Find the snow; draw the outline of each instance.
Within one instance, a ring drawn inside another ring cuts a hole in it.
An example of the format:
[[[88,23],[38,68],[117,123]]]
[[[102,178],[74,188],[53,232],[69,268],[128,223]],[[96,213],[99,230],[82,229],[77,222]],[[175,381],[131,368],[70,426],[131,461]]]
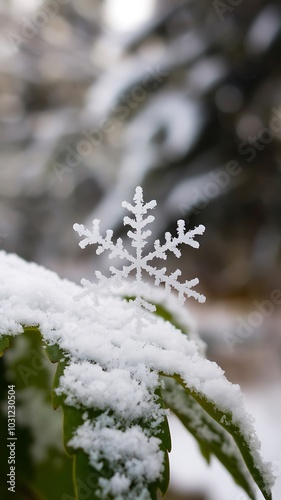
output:
[[[179,68],[186,64],[190,64],[206,51],[206,42],[202,40],[194,30],[186,35],[182,35],[176,38],[170,43],[168,47],[162,46],[154,50],[139,55],[137,58],[127,55],[122,62],[120,60],[110,66],[107,72],[103,74],[97,79],[88,92],[87,99],[85,106],[83,120],[86,126],[93,122],[94,116],[96,126],[100,124],[110,116],[121,111],[118,104],[126,104],[126,99],[132,97],[132,91],[141,87],[147,93],[151,92],[150,81],[158,86],[170,76],[172,70]]]
[[[124,419],[131,420],[136,420],[145,414],[150,412],[152,408],[155,413],[159,413],[160,416],[163,412],[157,403],[153,402],[151,392],[157,388],[159,383],[158,378],[154,372],[152,372],[145,367],[134,374],[136,378],[132,379],[128,370],[122,369],[113,369],[109,372],[104,370],[98,365],[94,365],[87,361],[77,363],[73,363],[66,368],[60,382],[62,388],[56,392],[60,393],[65,392],[67,395],[66,404],[73,406],[78,406],[82,405],[89,408],[94,407],[102,410],[109,409],[114,411],[116,415]],[[76,398],[79,393],[79,400]]]
[[[88,294],[77,301],[77,295],[81,294],[81,287],[65,280],[59,279],[57,275],[34,264],[28,263],[14,255],[9,255],[0,251],[0,264],[2,279],[0,286],[0,296],[1,334],[17,335],[21,333],[23,324],[40,325],[41,331],[46,343],[52,344],[57,343],[65,352],[70,361],[61,379],[59,392],[67,394],[69,404],[89,407],[93,404],[99,408],[114,409],[116,426],[111,430],[122,432],[118,427],[123,418],[132,422],[131,427],[135,429],[134,421],[141,416],[143,420],[151,420],[151,433],[163,416],[154,397],[154,389],[157,383],[157,372],[180,375],[188,387],[202,392],[224,411],[232,410],[234,422],[242,426],[244,434],[252,449],[261,470],[268,474],[267,465],[263,464],[258,454],[259,444],[252,423],[251,417],[245,412],[243,398],[237,385],[233,385],[226,380],[221,369],[214,363],[204,359],[201,355],[196,341],[191,339],[164,320],[157,318],[157,325],[147,321],[138,334],[130,322],[132,305],[115,296],[102,297],[95,308],[92,298]],[[91,449],[88,444],[97,433],[97,427],[86,420],[82,428],[78,428],[73,443],[82,446],[82,437],[85,437],[85,450],[93,460],[90,450],[96,451],[96,444]],[[149,449],[151,436],[146,436],[144,441]],[[154,476],[154,481],[160,476],[160,465]],[[118,379],[120,384],[113,382],[119,369]],[[85,436],[86,427],[89,429],[89,441]],[[101,427],[108,432],[108,424]],[[90,391],[91,387],[95,390],[95,395]],[[136,408],[132,402],[139,403]]]
[[[196,142],[203,126],[204,111],[196,99],[184,94],[180,94],[169,90],[162,90],[159,94],[142,109],[131,121],[125,134],[125,144],[129,154],[135,152],[144,154],[144,148],[149,149],[154,146],[158,152],[158,159],[155,160],[156,166],[159,162],[159,153],[162,159],[168,158],[180,159],[190,151]],[[155,137],[161,129],[165,129],[165,138],[157,144]]]
[[[117,425],[111,418],[102,416],[96,419],[94,424],[91,424],[88,419],[78,430],[75,436],[69,444],[75,448],[83,448],[89,455],[91,465],[98,470],[104,461],[117,471],[109,480],[101,479],[99,481],[102,490],[103,498],[107,498],[108,493],[114,494],[114,498],[119,498],[119,494],[126,495],[126,498],[131,499],[139,498],[140,490],[143,497],[149,499],[150,497],[149,493],[146,489],[145,485],[152,482],[158,477],[160,477],[163,471],[163,452],[159,449],[160,445],[160,439],[146,436],[141,427],[135,425],[124,431],[113,427]],[[134,483],[138,483],[136,487],[129,491],[130,486]]]
[[[246,38],[246,47],[249,52],[255,54],[260,54],[265,52],[273,42],[276,38],[280,31],[280,9],[276,8],[276,6],[271,5],[267,5],[256,17],[253,22],[248,34]]]
[[[122,161],[115,166],[114,173],[117,177],[115,184],[111,186],[105,196],[86,220],[86,224],[91,223],[94,218],[102,218],[102,227],[107,228],[109,223],[113,228],[118,227],[121,219],[120,212],[116,207],[120,200],[128,198],[134,190],[136,185],[141,184],[151,170],[161,167],[168,160],[178,161],[188,153],[194,146],[200,134],[204,121],[204,110],[194,98],[165,89],[154,95],[152,101],[148,95],[146,100],[141,103],[142,107],[136,115],[132,117],[124,129],[124,137]],[[190,48],[187,40],[184,48],[185,54]],[[163,136],[160,141],[156,139],[159,134]],[[111,79],[111,84],[116,80]]]
[[[204,58],[199,61],[193,65],[192,69],[188,71],[187,76],[187,83],[194,89],[200,92],[206,92],[210,90],[216,86],[220,81],[226,77],[227,72],[227,68],[225,62],[221,57],[214,56],[212,57]]]
[[[0,286],[0,334],[19,335],[23,330],[23,326],[39,326],[45,343],[50,345],[57,344],[63,351],[67,364],[61,377],[57,393],[66,395],[66,404],[84,409],[84,423],[77,428],[70,442],[72,447],[81,448],[88,454],[90,463],[99,471],[105,462],[112,466],[114,473],[112,477],[100,481],[100,497],[104,499],[110,491],[117,498],[148,498],[147,484],[161,480],[164,466],[164,455],[160,448],[160,442],[154,433],[164,420],[166,413],[159,405],[154,391],[162,385],[158,373],[179,376],[186,387],[210,400],[225,416],[232,412],[233,423],[239,425],[257,465],[268,483],[273,483],[269,465],[262,462],[259,452],[260,445],[254,429],[252,419],[244,408],[244,400],[238,385],[233,385],[225,378],[223,370],[215,363],[202,358],[202,346],[195,335],[187,335],[167,321],[150,313],[156,300],[165,294],[165,300],[169,310],[168,289],[175,288],[181,300],[184,294],[194,296],[200,300],[201,296],[189,287],[197,282],[192,280],[183,284],[177,282],[179,270],[167,277],[164,269],[157,270],[147,263],[155,258],[165,259],[167,250],[180,257],[179,243],[199,247],[194,237],[203,232],[204,226],[185,232],[183,220],[178,222],[177,237],[166,232],[165,243],[155,242],[153,251],[144,256],[142,251],[151,232],[143,229],[154,218],[145,214],[156,205],[155,200],[144,205],[141,187],[136,189],[134,206],[126,202],[122,205],[134,214],[135,220],[125,217],[124,222],[132,227],[128,234],[136,251],[132,256],[124,247],[120,238],[115,245],[112,241],[112,232],[108,231],[104,239],[99,232],[98,223],[94,221],[94,232],[90,232],[82,226],[75,227],[85,238],[80,244],[98,243],[98,253],[109,250],[112,256],[116,255],[129,261],[130,265],[118,270],[112,267],[113,277],[118,276],[120,283],[120,292],[127,287],[137,299],[128,301],[115,294],[101,293],[94,296],[82,287],[61,279],[56,274],[34,264],[26,262],[16,256],[0,251],[0,267],[2,279]],[[143,296],[142,270],[154,276],[156,285],[162,281],[166,289],[156,293],[147,285]],[[88,412],[92,408],[103,412],[94,422],[89,419]],[[124,284],[124,280],[133,270],[136,274],[135,281]],[[189,315],[184,321],[182,312],[178,320],[187,330],[189,323]],[[105,278],[98,274],[102,289],[108,285]],[[171,301],[171,312],[176,311],[175,302]],[[134,482],[137,477],[142,479],[135,488]],[[141,309],[141,328],[138,320],[138,314]]]

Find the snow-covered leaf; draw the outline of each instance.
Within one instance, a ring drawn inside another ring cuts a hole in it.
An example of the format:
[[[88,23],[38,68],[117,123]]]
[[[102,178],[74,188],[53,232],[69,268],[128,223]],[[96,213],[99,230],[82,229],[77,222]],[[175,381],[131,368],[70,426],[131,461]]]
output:
[[[240,453],[234,441],[225,429],[210,417],[205,411],[188,392],[173,379],[164,377],[165,387],[163,390],[164,401],[167,406],[180,420],[197,441],[203,455],[209,463],[211,454],[215,455],[229,472],[232,476],[236,483],[244,489],[251,499],[255,498],[250,477]]]
[[[203,391],[191,389],[187,387],[186,382],[181,379],[182,378],[174,374],[174,379],[184,388],[188,395],[192,396],[206,412],[210,416],[228,432],[233,438],[240,451],[246,465],[253,479],[259,488],[266,500],[271,500],[272,471],[270,465],[262,463],[259,453],[260,447],[260,443],[256,435],[251,428],[252,420],[247,414],[242,422],[237,413],[232,411],[230,399],[228,397],[228,410],[225,405],[220,405],[214,402],[214,399],[208,396],[208,391]],[[215,387],[207,382],[205,385],[209,385],[208,389],[214,394],[220,392],[220,383],[218,382]],[[239,386],[232,386],[232,389],[237,388]],[[225,397],[227,392],[222,391]],[[235,391],[230,391],[234,395]],[[236,390],[237,395],[238,397],[238,390]]]
[[[270,488],[273,482],[269,465],[264,464],[259,453],[260,444],[254,430],[251,417],[245,411],[243,398],[239,387],[228,382],[220,368],[202,356],[202,347],[183,318],[174,306],[166,313],[165,301],[158,301],[158,297],[173,288],[177,293],[180,302],[190,295],[202,301],[202,297],[191,288],[197,283],[196,279],[182,283],[178,281],[179,269],[168,275],[165,267],[158,269],[149,263],[154,259],[166,260],[169,251],[179,258],[181,254],[179,245],[184,244],[197,248],[196,236],[203,233],[203,225],[186,232],[183,220],[178,222],[176,237],[166,233],[164,242],[155,241],[153,251],[143,251],[151,232],[145,228],[153,219],[147,213],[155,207],[156,201],[144,203],[142,189],[137,187],[133,204],[124,201],[123,206],[132,214],[123,221],[130,227],[128,235],[133,251],[129,251],[121,239],[114,243],[112,231],[107,231],[105,237],[101,235],[98,221],[94,221],[93,232],[78,224],[76,228],[82,238],[81,246],[96,244],[98,254],[108,251],[110,257],[127,261],[120,270],[111,265],[111,277],[107,278],[97,271],[98,285],[87,283],[86,289],[64,280],[60,280],[57,275],[15,256],[0,252],[0,268],[3,279],[0,286],[0,335],[16,337],[26,329],[41,332],[50,360],[58,363],[53,390],[53,403],[55,408],[61,405],[64,412],[65,445],[70,454],[75,454],[75,481],[77,499],[82,500],[82,486],[89,488],[88,497],[94,499],[156,499],[157,488],[165,493],[169,479],[167,452],[171,449],[166,410],[161,393],[161,375],[174,378],[208,415],[232,435],[252,476],[260,488],[266,500],[271,500]],[[142,279],[143,271],[153,277],[156,285],[163,282],[163,289],[152,287]],[[90,468],[94,473],[90,487],[88,474]],[[132,273],[134,277],[133,283],[125,279]],[[206,457],[208,447],[202,443]],[[244,481],[236,471],[235,478]],[[4,338],[3,349],[8,344]]]

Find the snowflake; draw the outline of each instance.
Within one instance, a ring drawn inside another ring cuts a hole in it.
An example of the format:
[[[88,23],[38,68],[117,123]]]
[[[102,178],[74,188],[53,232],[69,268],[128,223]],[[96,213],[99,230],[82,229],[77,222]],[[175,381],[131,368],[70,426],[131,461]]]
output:
[[[189,231],[185,231],[185,223],[182,219],[177,221],[177,236],[173,238],[170,232],[165,232],[165,241],[162,245],[158,239],[154,243],[154,250],[144,255],[143,251],[148,239],[152,234],[150,230],[144,229],[147,225],[153,222],[155,218],[151,215],[147,215],[148,211],[154,209],[157,204],[155,200],[144,204],[143,197],[143,191],[141,187],[136,187],[134,198],[135,206],[125,201],[121,205],[132,213],[134,218],[124,216],[124,224],[132,228],[126,233],[132,241],[131,246],[136,250],[132,255],[124,246],[123,240],[119,238],[114,244],[112,230],[107,230],[104,238],[101,234],[98,219],[93,220],[93,227],[91,231],[81,224],[74,224],[73,228],[79,235],[84,237],[79,244],[81,248],[94,244],[98,245],[96,252],[98,255],[109,250],[109,259],[117,258],[124,259],[129,263],[120,269],[110,266],[112,276],[108,278],[98,271],[94,272],[99,283],[93,284],[86,280],[80,281],[87,289],[98,291],[96,295],[115,286],[120,286],[123,279],[134,273],[135,278],[130,289],[135,297],[134,301],[139,311],[143,308],[153,312],[156,307],[142,298],[148,285],[143,280],[143,271],[154,278],[154,284],[157,286],[163,283],[168,294],[173,288],[178,294],[178,300],[182,305],[187,297],[193,297],[200,302],[205,302],[205,297],[192,288],[200,282],[197,278],[182,283],[177,280],[182,272],[178,269],[168,276],[166,266],[159,269],[149,263],[154,259],[167,260],[167,252],[172,252],[178,259],[181,255],[181,250],[177,247],[181,244],[186,244],[195,248],[199,248],[199,243],[194,240],[195,236],[203,234],[205,227],[201,225]]]

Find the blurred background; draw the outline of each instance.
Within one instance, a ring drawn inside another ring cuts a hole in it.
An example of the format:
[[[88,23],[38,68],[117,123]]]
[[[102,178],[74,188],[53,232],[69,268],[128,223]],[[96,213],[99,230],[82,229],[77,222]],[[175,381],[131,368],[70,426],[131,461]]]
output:
[[[222,366],[231,380],[240,384],[247,395],[247,405],[256,418],[264,457],[274,461],[277,478],[275,499],[281,496],[281,338],[280,334],[281,274],[281,7],[278,1],[214,0],[0,0],[0,242],[1,248],[43,265],[76,282],[84,276],[92,279],[95,268],[106,269],[107,262],[97,258],[93,247],[82,252],[72,228],[74,222],[90,224],[92,219],[100,217],[102,229],[113,228],[116,235],[124,237],[122,200],[131,201],[136,185],[144,187],[145,200],[157,199],[158,205],[155,211],[154,236],[159,239],[168,230],[173,233],[177,219],[183,218],[189,228],[203,223],[207,228],[198,251],[183,247],[181,262],[169,261],[171,270],[178,266],[183,270],[183,279],[200,278],[198,290],[207,296],[206,304],[198,305],[190,300],[188,306],[197,321],[199,332],[207,344],[207,355]],[[172,481],[170,498],[201,500],[244,500],[243,496],[215,461],[210,468],[205,466],[191,438],[185,442],[180,425],[172,419],[171,427],[177,437],[172,455]]]

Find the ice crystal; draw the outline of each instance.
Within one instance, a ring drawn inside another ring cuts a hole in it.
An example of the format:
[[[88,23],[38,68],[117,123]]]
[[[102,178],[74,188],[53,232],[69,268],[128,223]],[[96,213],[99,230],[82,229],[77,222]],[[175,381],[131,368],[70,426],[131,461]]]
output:
[[[155,286],[163,284],[168,293],[173,289],[177,292],[179,302],[183,304],[187,297],[193,297],[200,302],[205,302],[205,297],[192,288],[200,282],[197,278],[182,283],[177,280],[182,273],[179,269],[168,275],[166,267],[158,268],[151,265],[151,261],[158,259],[166,260],[168,251],[172,253],[178,258],[182,255],[179,245],[186,244],[198,249],[199,244],[194,238],[198,235],[202,235],[205,229],[202,224],[192,230],[186,231],[184,220],[177,220],[177,236],[173,237],[169,232],[165,232],[165,241],[162,245],[158,239],[154,243],[154,250],[145,254],[143,250],[152,231],[144,228],[156,219],[151,215],[147,215],[148,211],[154,209],[157,204],[155,199],[145,204],[143,198],[143,191],[141,187],[136,187],[133,205],[125,201],[121,205],[132,213],[134,217],[124,216],[124,224],[131,227],[127,234],[135,251],[131,254],[125,247],[122,239],[118,238],[116,242],[113,241],[113,230],[107,230],[104,238],[101,234],[98,219],[93,220],[93,226],[91,231],[81,224],[74,224],[74,230],[78,232],[80,237],[84,237],[79,244],[81,248],[94,244],[98,245],[96,252],[98,255],[108,250],[110,259],[118,258],[129,262],[119,270],[113,266],[109,268],[112,276],[106,277],[99,271],[95,272],[98,282],[93,284],[86,280],[82,280],[82,284],[89,290],[95,290],[99,293],[110,288],[121,285],[123,279],[134,273],[134,280],[130,288],[138,311],[143,308],[151,312],[155,311],[155,306],[144,299],[147,284],[143,279],[143,271],[153,277]]]

